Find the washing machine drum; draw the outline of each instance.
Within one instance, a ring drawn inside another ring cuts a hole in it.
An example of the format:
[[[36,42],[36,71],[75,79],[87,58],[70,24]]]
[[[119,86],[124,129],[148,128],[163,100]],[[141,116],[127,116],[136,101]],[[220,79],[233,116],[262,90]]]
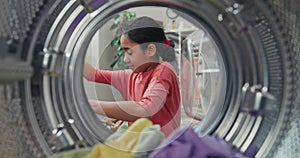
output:
[[[108,27],[120,20],[141,8],[148,9],[160,9],[166,12],[151,12],[149,16],[163,15],[158,20],[162,21],[169,38],[173,38],[178,47],[177,61],[179,81],[184,81],[184,75],[179,74],[186,69],[181,68],[185,59],[190,62],[191,73],[188,88],[189,96],[183,103],[185,113],[190,119],[189,123],[194,127],[196,132],[220,137],[243,153],[251,152],[257,157],[299,157],[299,121],[300,81],[300,58],[299,53],[300,33],[299,18],[300,12],[296,10],[300,5],[299,1],[293,0],[267,0],[263,1],[257,0],[250,1],[238,0],[218,1],[184,0],[172,1],[142,0],[125,1],[121,0],[110,1],[106,0],[50,1],[25,0],[21,1],[10,1],[0,0],[0,27],[0,97],[1,145],[0,154],[10,157],[47,157],[57,152],[78,147],[86,147],[105,140],[113,132],[103,124],[89,107],[85,80],[82,76],[84,59],[97,57],[97,51],[110,44],[111,41],[99,40],[96,47],[90,49],[94,39],[105,39],[115,31],[113,27]],[[103,97],[107,91],[101,88],[97,90],[95,85],[90,86],[93,91]],[[95,61],[100,68],[111,64],[101,58]],[[106,54],[113,62],[119,54]],[[185,31],[184,26],[189,23],[191,27]],[[180,19],[188,22],[180,24]],[[173,29],[169,26],[173,21]],[[177,21],[177,28],[174,27]],[[200,107],[201,111],[196,110]]]

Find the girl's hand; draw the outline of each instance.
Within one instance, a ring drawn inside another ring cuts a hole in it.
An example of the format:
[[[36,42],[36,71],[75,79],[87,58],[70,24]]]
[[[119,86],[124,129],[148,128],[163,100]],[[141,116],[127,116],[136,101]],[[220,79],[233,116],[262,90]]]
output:
[[[112,119],[114,118],[109,118],[105,120],[101,120],[101,122],[105,123],[112,131],[116,131],[121,125],[123,122],[122,120]]]

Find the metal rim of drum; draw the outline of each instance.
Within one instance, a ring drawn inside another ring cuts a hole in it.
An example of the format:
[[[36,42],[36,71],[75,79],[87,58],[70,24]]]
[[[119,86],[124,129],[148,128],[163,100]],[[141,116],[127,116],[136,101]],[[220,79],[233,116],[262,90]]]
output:
[[[113,2],[99,1],[94,1],[96,6],[95,11],[98,21],[92,18],[88,17],[86,12],[74,1],[68,2],[59,14],[59,20],[52,25],[54,26],[45,42],[45,47],[50,49],[44,49],[43,61],[46,61],[42,68],[50,71],[43,71],[44,76],[39,86],[44,90],[40,95],[43,99],[43,104],[47,107],[52,104],[57,113],[49,113],[54,109],[48,109],[47,117],[54,124],[66,123],[70,117],[75,120],[82,119],[82,122],[77,122],[72,128],[76,132],[68,136],[65,139],[72,143],[72,136],[76,136],[79,139],[85,139],[90,144],[96,143],[96,141],[103,140],[111,133],[103,128],[94,128],[98,122],[91,122],[94,118],[87,116],[80,115],[77,111],[85,109],[78,106],[87,103],[86,98],[78,96],[84,96],[81,76],[84,52],[93,33],[104,23],[103,19],[126,8],[141,6],[148,6],[155,5],[172,8],[187,14],[199,21],[208,29],[221,52],[225,65],[227,81],[226,97],[224,103],[224,109],[220,114],[217,122],[218,126],[214,127],[206,132],[217,135],[223,138],[234,145],[238,145],[239,150],[246,151],[249,147],[259,148],[257,157],[266,156],[271,148],[282,127],[282,123],[286,116],[288,108],[286,97],[291,95],[289,89],[291,85],[285,86],[281,84],[292,77],[283,69],[290,64],[289,61],[274,60],[269,57],[268,51],[272,51],[262,44],[264,32],[260,32],[259,25],[263,25],[271,32],[265,32],[272,34],[280,29],[272,25],[274,21],[267,11],[261,11],[266,8],[257,8],[264,5],[257,1],[252,2],[261,16],[264,24],[258,23],[252,27],[251,34],[246,34],[237,38],[236,33],[242,26],[246,26],[247,16],[242,13],[236,15],[223,13],[227,17],[221,22],[215,19],[220,13],[219,7],[225,9],[230,5],[223,2],[216,2],[215,5],[195,2],[186,3],[183,1],[145,1],[117,1]],[[275,95],[278,99],[276,103],[267,101],[261,109],[274,113],[269,119],[278,123],[261,127],[265,119],[261,116],[254,116],[239,112],[240,109],[242,89],[245,83],[250,83],[250,85],[262,85],[265,87],[272,87],[275,89],[269,89],[270,93]],[[275,55],[284,57],[285,49],[284,45],[279,41],[280,36],[276,36],[269,42],[274,42],[278,49],[284,53],[273,52]],[[283,79],[282,83],[274,82],[271,73],[279,73],[286,76],[281,76]],[[52,72],[59,72],[64,75],[53,76],[48,75]],[[277,69],[270,68],[270,64],[278,62]],[[30,92],[30,82],[26,82],[25,87]],[[41,136],[40,131],[36,130],[34,135]],[[240,45],[244,45],[246,49],[241,50]],[[47,143],[46,140],[40,140],[40,143]],[[265,134],[263,130],[269,131],[269,134]],[[27,105],[30,106],[30,101],[27,99]],[[29,55],[37,52],[29,51]],[[93,127],[86,131],[85,127]],[[51,95],[51,100],[45,99]],[[269,73],[268,69],[274,70]],[[241,51],[248,53],[241,54]],[[84,112],[89,113],[92,111],[85,111]],[[257,140],[261,138],[265,138],[262,140]],[[90,124],[86,124],[88,120]],[[256,137],[259,133],[260,137]],[[44,151],[52,151],[48,149]]]

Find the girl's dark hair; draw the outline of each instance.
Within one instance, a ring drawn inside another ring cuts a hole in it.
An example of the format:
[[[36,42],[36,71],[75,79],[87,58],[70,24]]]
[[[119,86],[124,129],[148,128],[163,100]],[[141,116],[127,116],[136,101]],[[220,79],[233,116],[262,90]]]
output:
[[[119,33],[122,34],[127,35],[129,39],[136,43],[141,44],[141,48],[145,50],[150,42],[156,45],[157,49],[157,53],[163,60],[164,61],[174,61],[175,59],[174,44],[171,40],[169,45],[165,44],[166,38],[163,28],[153,19],[148,17],[139,17],[141,18],[137,18],[132,21],[125,23],[122,24],[119,29]]]

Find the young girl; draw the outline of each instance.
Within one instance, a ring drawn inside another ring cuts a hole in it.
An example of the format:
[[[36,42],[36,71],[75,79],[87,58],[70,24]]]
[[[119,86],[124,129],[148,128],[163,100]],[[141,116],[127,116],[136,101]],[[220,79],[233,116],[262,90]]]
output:
[[[155,124],[159,124],[163,133],[167,136],[173,131],[180,126],[181,117],[180,116],[180,95],[177,77],[173,67],[167,62],[169,62],[175,59],[175,53],[164,33],[164,31],[156,21],[148,17],[140,17],[128,23],[123,24],[120,28],[121,34],[120,40],[124,55],[124,62],[128,65],[129,69],[116,71],[98,70],[93,67],[89,64],[85,62],[84,71],[84,75],[87,80],[112,85],[118,90],[119,90],[125,101],[110,102],[95,100],[89,102],[93,110],[97,113],[114,119],[132,122],[140,118],[148,118]]]

